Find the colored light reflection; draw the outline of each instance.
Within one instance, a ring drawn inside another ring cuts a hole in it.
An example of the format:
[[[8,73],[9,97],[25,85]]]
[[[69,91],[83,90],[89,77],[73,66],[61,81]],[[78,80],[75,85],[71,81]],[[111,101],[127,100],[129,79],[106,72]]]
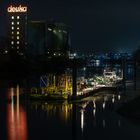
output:
[[[26,113],[22,106],[19,105],[19,86],[17,86],[16,90],[13,88],[12,87],[9,91],[10,96],[11,94],[11,101],[12,102],[8,103],[7,108],[7,128],[8,140],[27,140],[27,126]],[[16,96],[16,101],[14,101],[15,99],[13,96],[13,95],[17,95]]]
[[[94,99],[93,102],[93,116],[96,117],[96,103]]]

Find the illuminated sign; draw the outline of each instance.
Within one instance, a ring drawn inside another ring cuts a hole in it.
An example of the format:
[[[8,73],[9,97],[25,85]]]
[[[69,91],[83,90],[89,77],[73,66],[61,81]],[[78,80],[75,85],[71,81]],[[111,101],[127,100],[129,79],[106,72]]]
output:
[[[27,7],[26,6],[22,6],[20,5],[17,7],[15,7],[11,5],[11,6],[7,8],[7,11],[10,13],[25,12],[27,12]]]

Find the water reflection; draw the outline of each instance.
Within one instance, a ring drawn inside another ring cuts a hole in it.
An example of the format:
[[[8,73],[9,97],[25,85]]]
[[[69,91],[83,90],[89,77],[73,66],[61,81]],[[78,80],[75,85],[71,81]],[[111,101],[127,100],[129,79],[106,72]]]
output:
[[[50,116],[48,117],[55,116],[56,116],[62,119],[62,120],[67,122],[71,115],[72,111],[72,104],[68,104],[66,100],[65,102],[61,103],[49,102],[50,103],[46,102],[34,102],[30,104],[31,109],[34,109],[38,112],[45,112]]]
[[[83,133],[84,125],[84,109],[81,109],[80,113],[81,111],[81,129]]]
[[[121,99],[121,95],[110,94],[108,95],[103,95],[99,98],[100,94],[97,98],[94,97],[86,102],[79,103],[81,122],[81,126],[82,134],[85,131],[88,126],[88,123],[90,123],[90,118],[93,117],[92,120],[93,118],[92,122],[93,128],[97,128],[101,126],[103,127],[101,128],[107,128],[107,126],[116,127],[121,127],[121,119],[113,119],[113,117],[114,113],[112,116],[113,109],[114,111],[117,107],[117,104],[119,104]],[[92,116],[88,114],[90,114],[91,108],[92,110]],[[114,100],[117,99],[119,100]],[[102,105],[102,109],[101,107]],[[88,122],[87,120],[88,118]]]
[[[121,95],[118,95],[118,100],[122,99],[121,98]]]
[[[115,101],[115,95],[113,93],[112,102],[113,104]]]
[[[106,102],[104,101],[102,105],[103,107],[104,110],[105,108],[105,106]]]
[[[94,99],[93,102],[93,116],[96,117],[96,103]]]
[[[106,123],[104,119],[102,120],[103,126],[104,129],[105,127]]]
[[[118,120],[118,127],[121,127],[121,122],[122,121]]]
[[[107,98],[108,100],[107,96],[104,96],[104,100],[102,105],[103,109],[105,109]]]
[[[19,87],[18,84],[16,89],[12,88],[9,89],[9,93],[8,93],[11,97],[11,102],[7,104],[7,126],[8,140],[27,140],[27,127],[26,112],[24,108],[19,103]],[[15,95],[17,96],[14,96]]]
[[[84,137],[88,131],[88,135],[93,136],[93,131],[97,131],[97,128],[103,129],[105,131],[110,127],[122,127],[121,123],[121,118],[117,117],[113,113],[114,107],[117,103],[122,102],[118,99],[119,95],[111,94],[109,95],[105,94],[100,96],[94,97],[74,103],[69,103],[68,101],[58,102],[52,102],[48,101],[42,102],[29,102],[27,107],[27,111],[20,103],[19,99],[20,89],[18,85],[17,88],[10,88],[9,91],[11,102],[7,106],[7,116],[8,114],[7,122],[8,130],[7,128],[8,135],[8,139],[11,140],[20,139],[18,140],[34,139],[38,139],[42,137],[50,139],[57,139],[58,134],[62,136],[62,140],[66,138],[69,140],[75,139],[76,140],[81,139],[85,139]],[[29,121],[27,122],[26,113],[28,110],[28,117],[27,115]],[[14,94],[17,97],[13,97]],[[28,136],[26,135],[28,131]],[[28,123],[28,127],[27,124]]]

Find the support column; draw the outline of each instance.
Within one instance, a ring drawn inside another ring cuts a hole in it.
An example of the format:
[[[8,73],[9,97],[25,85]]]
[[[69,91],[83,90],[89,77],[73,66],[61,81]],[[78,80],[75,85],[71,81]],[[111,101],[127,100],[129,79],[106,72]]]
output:
[[[136,86],[137,86],[136,82],[136,78],[137,74],[136,75],[137,71],[137,63],[135,58],[134,60],[134,90],[136,90]]]
[[[123,71],[123,87],[125,91],[126,89],[126,59],[125,58],[121,61],[123,61],[122,67]]]
[[[77,67],[75,66],[73,66],[72,75],[72,81],[73,79],[72,84],[72,89],[74,90],[72,90],[74,98],[77,94]]]

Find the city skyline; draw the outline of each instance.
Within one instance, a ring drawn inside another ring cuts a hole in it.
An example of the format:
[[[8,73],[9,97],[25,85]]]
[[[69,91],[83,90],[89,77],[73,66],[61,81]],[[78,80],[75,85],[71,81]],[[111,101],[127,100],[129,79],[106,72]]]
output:
[[[74,0],[65,2],[64,0],[58,1],[54,0],[50,1],[46,1],[42,0],[41,2],[32,1],[30,4],[27,0],[23,2],[19,1],[10,1],[6,0],[1,2],[0,9],[0,35],[2,36],[6,34],[6,18],[7,14],[6,9],[9,4],[20,3],[27,3],[29,11],[28,14],[28,19],[35,20],[44,20],[48,21],[49,19],[53,19],[59,22],[65,23],[68,27],[70,33],[71,41],[71,47],[75,50],[83,51],[88,52],[106,52],[110,51],[121,52],[130,52],[137,49],[140,44],[140,26],[139,28],[140,21],[139,17],[140,13],[140,8],[139,10],[140,2],[138,1],[133,2],[132,0],[127,1],[123,0],[123,1],[118,0],[117,2],[105,1],[102,0],[98,1],[91,1],[89,0],[85,2],[84,0],[80,1],[79,0],[75,1]]]

